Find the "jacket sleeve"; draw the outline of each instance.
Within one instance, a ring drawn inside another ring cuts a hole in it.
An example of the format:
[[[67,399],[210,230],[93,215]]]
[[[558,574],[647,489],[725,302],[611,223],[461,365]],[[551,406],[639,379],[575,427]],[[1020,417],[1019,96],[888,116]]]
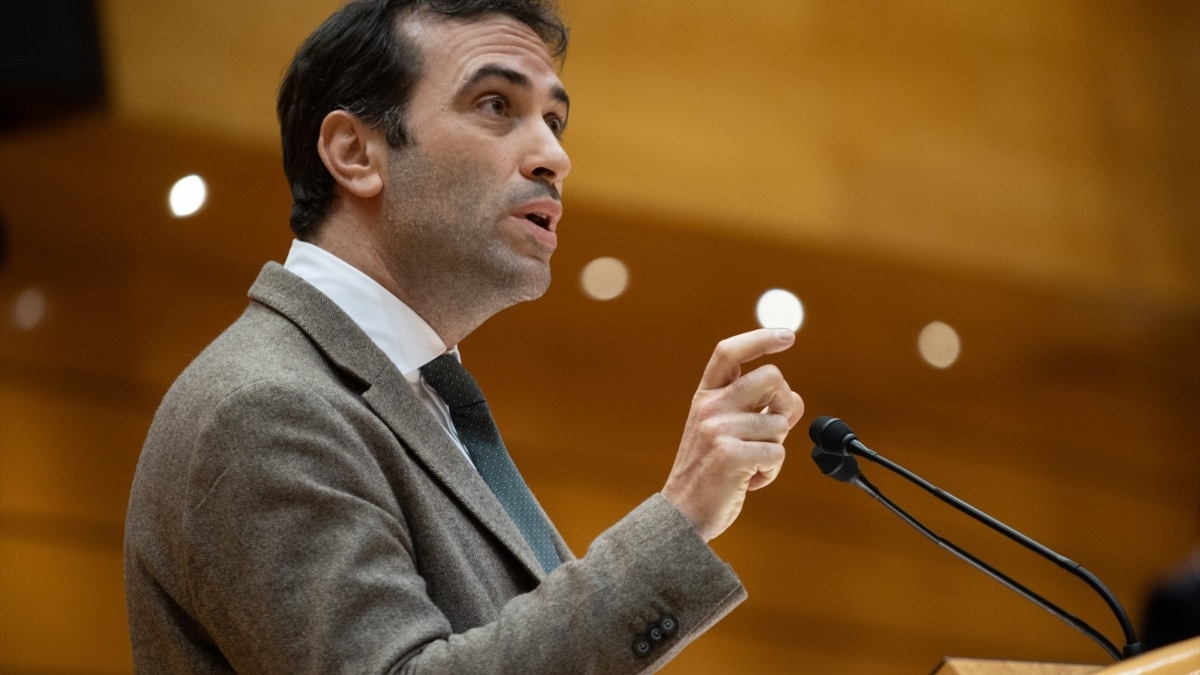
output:
[[[652,671],[737,605],[746,595],[734,572],[699,538],[685,517],[660,495],[653,496],[597,538],[583,558],[562,564],[535,589],[506,601],[491,622],[458,633],[430,597],[420,571],[423,552],[414,548],[412,527],[358,420],[327,398],[286,383],[262,381],[238,389],[218,405],[196,439],[184,486],[187,603],[236,672],[245,674],[404,673],[631,673]]]

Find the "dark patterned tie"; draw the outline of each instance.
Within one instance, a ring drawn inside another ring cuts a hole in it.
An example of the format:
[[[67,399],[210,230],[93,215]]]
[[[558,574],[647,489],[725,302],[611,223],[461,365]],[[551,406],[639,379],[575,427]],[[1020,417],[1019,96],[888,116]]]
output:
[[[518,527],[547,574],[561,563],[546,520],[504,446],[482,393],[471,376],[453,354],[444,354],[420,369],[423,376],[450,408],[452,421],[459,437],[480,474]]]

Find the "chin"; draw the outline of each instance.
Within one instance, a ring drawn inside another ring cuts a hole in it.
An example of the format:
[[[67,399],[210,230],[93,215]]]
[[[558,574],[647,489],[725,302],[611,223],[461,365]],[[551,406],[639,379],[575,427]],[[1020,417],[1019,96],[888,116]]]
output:
[[[509,260],[506,264],[493,266],[487,277],[477,277],[477,281],[485,283],[486,287],[477,290],[490,296],[503,305],[508,306],[537,299],[543,296],[549,288],[551,280],[550,267],[548,261],[527,258],[522,260]]]
[[[536,283],[527,284],[517,301],[520,302],[530,301],[538,299],[546,293],[550,285],[550,278],[547,274],[544,281],[540,280]]]
[[[513,292],[512,296],[514,303],[536,300],[544,295],[550,286],[551,278],[548,266],[544,265],[537,269],[525,270],[511,287]]]

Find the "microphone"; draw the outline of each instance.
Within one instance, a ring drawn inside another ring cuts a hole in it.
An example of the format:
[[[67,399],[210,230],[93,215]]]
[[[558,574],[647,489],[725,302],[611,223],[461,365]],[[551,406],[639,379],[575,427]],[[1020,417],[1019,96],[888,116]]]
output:
[[[841,432],[840,428],[828,431],[836,422],[848,431],[849,427],[835,417],[819,417],[810,427],[809,434],[815,444],[811,455],[813,460],[824,474],[842,482],[851,482],[862,475],[855,457],[845,449],[845,444],[851,436],[855,438],[852,432],[847,436]]]
[[[1128,616],[1118,600],[1100,580],[1077,563],[1057,553],[889,460],[862,444],[847,424],[838,418],[821,416],[810,425],[809,434],[815,445],[811,455],[823,473],[840,481],[856,485],[936,543],[1096,641],[1115,660],[1141,653],[1143,649],[1137,638]],[[1119,654],[1115,645],[1093,628],[962,549],[935,534],[889,500],[863,477],[854,455],[877,463],[896,473],[964,513],[1060,566],[1083,580],[1103,598],[1120,623],[1126,642],[1125,648]]]

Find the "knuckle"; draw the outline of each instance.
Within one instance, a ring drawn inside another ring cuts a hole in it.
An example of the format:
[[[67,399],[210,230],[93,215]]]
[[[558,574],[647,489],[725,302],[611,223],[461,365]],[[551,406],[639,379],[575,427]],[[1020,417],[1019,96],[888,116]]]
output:
[[[718,342],[714,350],[714,356],[720,359],[725,360],[730,359],[733,351],[733,338],[727,338]]]
[[[723,435],[724,425],[721,419],[716,417],[704,417],[698,422],[697,429],[701,436],[711,441],[715,441]]]
[[[766,431],[781,440],[786,435],[789,430],[787,418],[779,414],[770,414],[768,415],[763,415],[763,422]]]
[[[709,420],[717,416],[721,413],[723,407],[718,397],[707,397],[696,402],[695,409],[698,416],[705,420]]]
[[[737,439],[725,435],[716,438],[713,448],[723,461],[728,462],[738,459],[741,455],[741,442]]]
[[[692,406],[692,410],[695,414],[696,418],[702,422],[706,422],[714,417],[716,413],[716,406],[712,399],[697,399]]]
[[[783,381],[783,374],[780,368],[774,364],[763,364],[758,370],[763,378],[774,381]]]

